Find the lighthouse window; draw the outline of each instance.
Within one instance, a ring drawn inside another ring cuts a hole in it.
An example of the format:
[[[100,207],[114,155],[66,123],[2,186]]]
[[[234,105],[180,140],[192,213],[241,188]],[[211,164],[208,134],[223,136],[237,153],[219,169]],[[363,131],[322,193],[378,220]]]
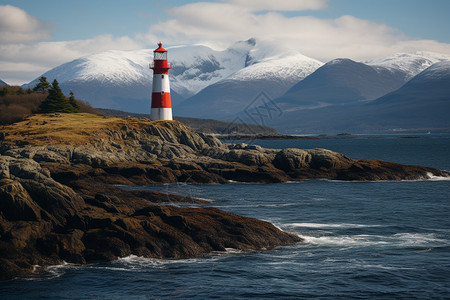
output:
[[[161,93],[163,96],[165,92],[163,91]]]
[[[164,75],[162,75],[161,78],[164,79]]]
[[[154,60],[167,60],[167,52],[154,52]]]

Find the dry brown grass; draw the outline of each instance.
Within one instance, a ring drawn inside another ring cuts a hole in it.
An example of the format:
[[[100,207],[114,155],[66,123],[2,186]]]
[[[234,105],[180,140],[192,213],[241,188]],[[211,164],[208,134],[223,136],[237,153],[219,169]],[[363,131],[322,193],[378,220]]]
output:
[[[154,122],[147,119],[126,118],[114,117],[107,117],[86,113],[69,114],[67,113],[53,113],[51,114],[43,114],[33,115],[20,122],[0,127],[0,132],[3,132],[6,136],[3,142],[13,144],[24,142],[34,145],[54,145],[58,144],[85,145],[91,144],[99,139],[109,139],[108,130],[120,130],[124,125],[130,130],[135,129],[139,131],[145,127],[151,126],[163,126],[157,121]]]

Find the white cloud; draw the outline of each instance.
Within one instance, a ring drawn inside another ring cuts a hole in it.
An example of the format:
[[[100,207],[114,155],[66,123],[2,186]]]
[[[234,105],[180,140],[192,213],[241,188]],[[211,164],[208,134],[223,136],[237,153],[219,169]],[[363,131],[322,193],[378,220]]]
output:
[[[0,44],[17,43],[25,43],[40,40],[44,40],[50,38],[50,34],[47,29],[46,25],[37,19],[29,15],[22,9],[9,5],[0,5]]]
[[[51,37],[48,26],[41,21],[31,16],[22,9],[9,5],[0,5],[0,78],[10,84],[22,84],[32,80],[41,74],[56,66],[80,57],[107,50],[129,50],[142,48],[143,46],[137,39],[133,39],[127,36],[117,37],[107,34],[94,37],[90,39],[83,40],[65,41],[56,42],[48,41]]]
[[[57,42],[40,42],[33,44],[14,44],[0,45],[0,78],[10,84],[22,84],[30,81],[34,79],[39,75],[54,67],[80,57],[103,51],[114,49],[117,50],[130,50],[142,48],[142,45],[128,37],[114,37],[110,35],[102,35],[86,40],[81,40]]]
[[[387,25],[350,16],[343,16],[333,19],[325,19],[309,16],[287,16],[281,11],[294,11],[318,9],[324,9],[329,1],[265,0],[256,1],[236,0],[229,0],[221,2],[202,2],[192,3],[174,8],[169,11],[170,19],[151,26],[149,30],[149,36],[158,37],[171,44],[181,44],[200,43],[225,47],[239,40],[245,40],[251,37],[261,40],[270,40],[297,50],[309,56],[325,61],[338,57],[345,57],[357,60],[365,60],[389,55],[395,52],[410,52],[422,50],[450,53],[449,44],[440,43],[435,41],[419,40],[414,39]]]
[[[234,5],[239,6],[241,10],[243,9],[247,9],[251,11],[294,11],[313,10],[317,10],[325,8],[327,6],[328,0],[271,0],[254,0],[250,1],[246,0],[231,0],[227,1]]]

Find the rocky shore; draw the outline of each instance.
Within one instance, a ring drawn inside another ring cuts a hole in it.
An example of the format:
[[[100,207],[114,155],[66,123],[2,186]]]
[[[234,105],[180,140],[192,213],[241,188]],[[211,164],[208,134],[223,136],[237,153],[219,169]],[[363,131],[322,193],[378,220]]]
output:
[[[45,266],[65,262],[82,264],[94,261],[112,260],[133,254],[146,257],[163,258],[186,258],[206,255],[212,251],[223,251],[228,248],[247,250],[267,249],[300,241],[299,237],[283,232],[266,222],[240,216],[209,207],[180,207],[164,205],[165,202],[181,202],[204,203],[202,200],[148,191],[127,191],[114,185],[142,185],[183,182],[188,183],[227,183],[231,180],[236,181],[268,183],[317,178],[345,180],[403,180],[424,179],[433,176],[450,176],[445,172],[428,167],[410,166],[375,160],[358,160],[324,149],[265,149],[254,145],[221,143],[217,138],[196,132],[176,121],[153,121],[141,119],[109,118],[86,114],[52,114],[33,116],[22,122],[0,128],[0,280],[45,272]]]

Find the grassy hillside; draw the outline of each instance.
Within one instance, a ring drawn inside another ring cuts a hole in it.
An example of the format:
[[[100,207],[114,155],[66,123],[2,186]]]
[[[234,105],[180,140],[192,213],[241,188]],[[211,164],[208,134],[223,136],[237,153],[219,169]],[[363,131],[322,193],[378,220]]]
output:
[[[104,139],[108,138],[107,132],[110,130],[117,130],[125,126],[129,129],[134,129],[139,130],[153,122],[149,120],[141,119],[113,117],[108,117],[87,113],[53,113],[49,114],[39,114],[33,115],[20,122],[0,127],[1,131],[6,137],[7,142],[19,144],[24,140],[28,143],[34,145],[58,145],[65,144],[78,145],[89,144],[96,140]]]

